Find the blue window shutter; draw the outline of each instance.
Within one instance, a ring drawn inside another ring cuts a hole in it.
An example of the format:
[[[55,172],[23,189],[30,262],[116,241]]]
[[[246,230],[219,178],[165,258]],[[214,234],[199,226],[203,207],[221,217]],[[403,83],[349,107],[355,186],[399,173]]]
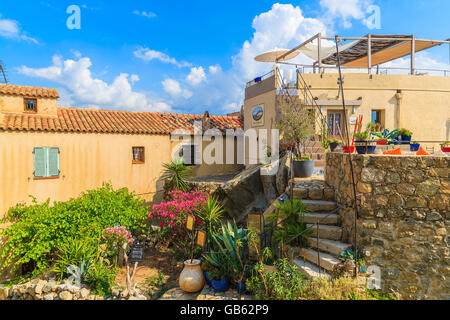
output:
[[[57,177],[60,175],[59,164],[59,148],[48,148],[48,157],[47,176],[50,177]]]
[[[47,169],[46,170],[47,156],[47,152],[46,148],[35,148],[34,151],[34,177],[38,178],[42,177],[46,177]]]

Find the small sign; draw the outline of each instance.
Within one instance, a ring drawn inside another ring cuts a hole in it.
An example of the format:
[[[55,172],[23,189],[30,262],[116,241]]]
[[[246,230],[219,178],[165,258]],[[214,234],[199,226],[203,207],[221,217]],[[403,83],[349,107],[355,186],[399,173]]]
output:
[[[206,232],[202,231],[198,231],[197,238],[197,245],[203,248],[205,246],[206,240]]]
[[[255,106],[252,111],[252,126],[254,127],[263,126],[264,124],[264,106],[263,104],[261,105]]]
[[[188,215],[187,218],[186,226],[188,230],[193,231],[194,229],[194,225],[195,219],[192,215]]]
[[[357,118],[355,117],[350,117],[349,119],[350,125],[355,125],[357,122]]]
[[[139,262],[143,261],[144,250],[144,246],[142,245],[137,244],[132,246],[130,256],[130,262]]]

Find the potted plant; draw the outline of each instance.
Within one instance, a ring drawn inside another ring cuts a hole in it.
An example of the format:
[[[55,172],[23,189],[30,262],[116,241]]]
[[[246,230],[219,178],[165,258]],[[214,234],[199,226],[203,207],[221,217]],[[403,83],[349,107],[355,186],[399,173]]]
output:
[[[446,142],[440,145],[441,147],[442,152],[449,153],[450,153],[450,142]]]
[[[334,151],[338,146],[342,144],[342,141],[338,139],[334,138],[332,139],[328,139],[328,143],[330,147],[331,152],[335,152]]]
[[[411,141],[410,147],[410,151],[413,152],[417,152],[419,149],[421,145],[420,144],[420,143],[413,141],[412,143]]]
[[[310,156],[305,156],[306,144],[307,140],[314,135],[314,130],[313,126],[314,122],[313,115],[309,112],[305,106],[297,103],[297,104],[293,106],[285,103],[280,106],[282,117],[280,121],[277,125],[277,127],[281,132],[283,141],[289,143],[293,143],[294,161],[293,167],[295,177],[305,178],[312,176],[314,169],[314,160],[312,160]]]
[[[382,132],[371,132],[370,134],[373,136],[377,137],[379,139],[376,139],[377,143],[377,145],[387,145],[390,140],[393,140],[397,138],[399,134],[399,130],[390,131],[387,129],[386,129]]]
[[[356,149],[359,155],[360,154],[371,154],[375,153],[376,147],[376,142],[372,140],[369,140],[369,133],[365,131],[364,132],[360,132],[355,134],[355,140],[356,138],[355,145]]]
[[[409,144],[411,140],[413,133],[407,129],[403,128],[399,130],[399,136],[401,137],[401,141],[405,143],[405,144]]]

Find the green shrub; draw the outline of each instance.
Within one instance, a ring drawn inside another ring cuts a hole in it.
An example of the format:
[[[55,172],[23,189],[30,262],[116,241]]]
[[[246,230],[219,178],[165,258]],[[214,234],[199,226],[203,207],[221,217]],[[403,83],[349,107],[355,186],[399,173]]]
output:
[[[106,296],[106,297],[111,295],[111,288],[114,284],[114,282],[117,272],[117,268],[111,268],[102,263],[95,263],[89,270],[86,277],[85,283],[89,285],[92,293],[102,296]]]
[[[413,134],[410,130],[403,128],[402,127],[399,131],[399,135],[412,136]]]
[[[367,132],[359,132],[361,133],[356,133],[355,136],[356,141],[364,141],[369,139],[369,133]]]
[[[49,200],[42,204],[37,204],[35,199],[30,207],[20,204],[9,210],[8,215],[2,222],[10,221],[14,223],[0,233],[0,237],[4,237],[5,241],[4,245],[0,250],[0,271],[12,265],[15,271],[23,264],[34,262],[36,267],[30,276],[34,277],[39,275],[52,265],[60,248],[73,239],[86,241],[90,239],[100,239],[103,229],[117,225],[124,226],[129,230],[133,230],[137,233],[145,229],[148,212],[146,208],[142,206],[143,201],[137,198],[125,188],[124,189],[114,190],[110,184],[104,184],[101,188],[83,193],[81,197],[64,202],[55,202],[52,207]]]
[[[76,266],[80,266],[84,261],[87,269],[93,264],[103,261],[102,254],[97,241],[93,240],[73,239],[62,246],[57,255],[56,265],[54,271],[58,273],[60,281],[70,275],[67,272],[67,267],[72,265]]]
[[[248,289],[254,296],[258,300],[297,300],[299,297],[305,280],[303,274],[298,271],[297,267],[293,265],[285,259],[280,259],[275,262],[275,267],[273,272],[265,272],[262,264],[259,264],[254,268],[252,277],[247,282]]]

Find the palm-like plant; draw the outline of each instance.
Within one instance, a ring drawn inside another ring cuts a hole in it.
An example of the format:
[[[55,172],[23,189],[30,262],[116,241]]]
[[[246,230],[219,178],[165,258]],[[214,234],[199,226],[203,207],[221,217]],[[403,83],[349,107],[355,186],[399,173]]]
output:
[[[184,192],[188,191],[188,186],[185,180],[190,177],[191,169],[183,164],[183,160],[176,160],[170,163],[163,164],[164,169],[162,177],[167,180],[168,191],[179,190]]]
[[[312,230],[308,230],[306,223],[304,223],[304,214],[310,211],[308,207],[299,198],[294,200],[275,204],[278,212],[275,212],[268,216],[268,221],[270,222],[279,224],[274,231],[274,239],[282,245],[286,244],[288,241],[293,240],[295,244],[301,247],[306,247],[308,243],[307,238],[312,232]],[[295,239],[296,235],[298,239]]]
[[[223,216],[224,210],[223,206],[218,201],[218,196],[208,198],[205,206],[201,206],[197,214],[200,219],[204,222],[204,228],[207,234],[206,248],[209,250],[212,244],[212,236],[216,231],[218,225],[220,225]]]

